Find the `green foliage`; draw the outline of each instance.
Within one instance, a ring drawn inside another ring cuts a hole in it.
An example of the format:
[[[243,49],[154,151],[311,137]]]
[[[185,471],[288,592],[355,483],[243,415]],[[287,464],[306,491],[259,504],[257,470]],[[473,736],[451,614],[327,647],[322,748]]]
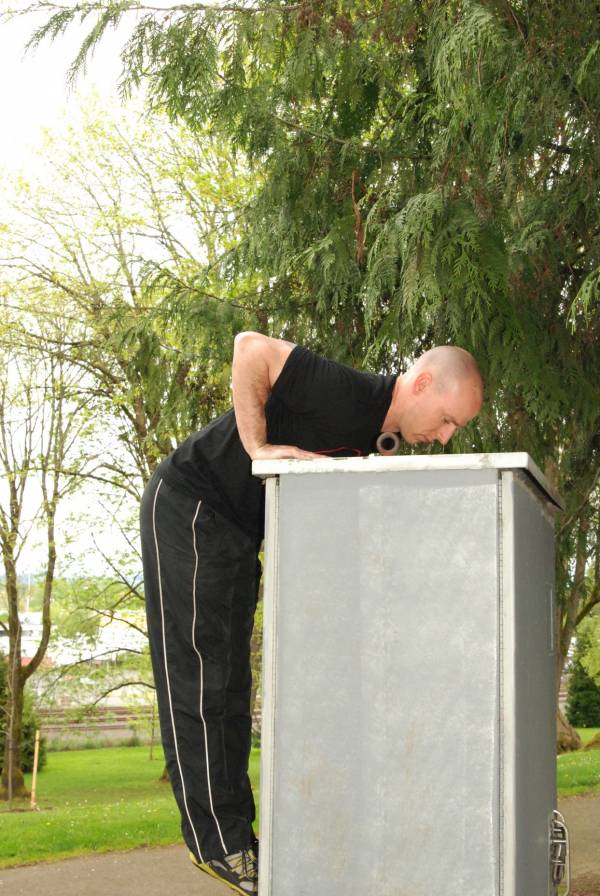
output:
[[[41,721],[35,707],[34,701],[30,694],[26,691],[24,695],[24,707],[22,721],[21,754],[22,759],[21,767],[24,772],[31,773],[33,769],[35,745],[35,735],[37,730],[41,729]],[[0,654],[0,760],[3,760],[4,754],[8,716],[7,709],[7,659]],[[46,750],[46,738],[40,733],[38,760],[38,771],[41,771],[46,764],[47,759]]]
[[[237,225],[231,225],[232,209],[247,197],[248,179],[243,170],[234,169],[229,152],[215,139],[170,126],[164,117],[150,118],[139,108],[109,121],[92,102],[83,114],[81,126],[71,128],[66,142],[49,136],[43,157],[52,159],[51,171],[41,167],[38,182],[21,185],[14,199],[17,209],[5,252],[32,274],[18,297],[24,313],[15,334],[25,342],[39,337],[30,318],[54,306],[68,316],[72,340],[71,359],[81,369],[85,384],[95,380],[84,410],[115,430],[128,459],[108,458],[97,468],[114,483],[134,495],[159,460],[180,441],[230,404],[229,375],[234,334],[255,322],[249,311],[248,296],[256,296],[256,283],[251,276],[237,278],[235,286],[224,285],[213,269],[237,240]],[[46,247],[43,261],[33,258],[32,246],[39,241]]]
[[[567,717],[570,724],[574,726],[596,726],[600,724],[600,688],[585,671],[582,665],[578,663],[573,668],[569,685],[569,701],[567,705]]]
[[[600,685],[593,680],[586,670],[584,663],[586,655],[593,645],[592,628],[588,619],[578,627],[577,634],[577,646],[573,657],[572,668],[569,683],[569,689],[566,713],[569,723],[575,727],[591,727],[600,725]]]
[[[219,10],[200,5],[141,16],[124,55],[124,88],[144,82],[154,105],[200,134],[209,130],[249,162],[256,184],[248,202],[236,208],[237,242],[216,257],[210,271],[233,293],[241,278],[253,276],[260,287],[245,324],[290,336],[348,361],[386,367],[434,343],[453,341],[473,350],[497,407],[481,424],[478,440],[497,449],[526,448],[542,465],[570,447],[564,421],[574,417],[589,453],[598,424],[599,394],[592,374],[598,363],[596,272],[600,263],[598,205],[592,200],[598,167],[597,119],[600,76],[599,29],[589,1],[545,7],[469,2],[325,2]],[[199,289],[207,282],[201,270],[176,279],[163,272],[150,281],[165,294],[164,314],[187,322],[187,332],[201,338],[216,324]],[[121,13],[117,4],[80,4],[79,14],[96,12],[100,31]],[[567,471],[562,487],[569,491],[572,481]]]
[[[257,183],[249,202],[237,210],[238,242],[217,259],[213,270],[232,291],[242,276],[258,276],[260,293],[250,325],[289,335],[345,360],[386,366],[436,342],[454,341],[475,352],[505,427],[488,419],[480,437],[500,449],[529,449],[543,465],[563,449],[564,419],[575,414],[589,441],[598,426],[598,393],[592,375],[597,356],[598,208],[591,200],[598,163],[596,132],[600,66],[596,20],[587,1],[543,7],[476,3],[346,3],[269,4],[224,12],[197,6],[140,18],[124,56],[124,86],[145,83],[153,104],[200,134],[208,128],[248,159]],[[202,335],[212,324],[202,297],[200,318],[188,278],[172,283],[165,310],[192,323],[189,332]],[[116,13],[116,7],[100,4],[100,11]],[[164,273],[154,284],[167,284]]]
[[[581,663],[585,671],[600,688],[600,614],[596,611],[592,616],[585,621],[585,632],[587,645],[581,656]]]

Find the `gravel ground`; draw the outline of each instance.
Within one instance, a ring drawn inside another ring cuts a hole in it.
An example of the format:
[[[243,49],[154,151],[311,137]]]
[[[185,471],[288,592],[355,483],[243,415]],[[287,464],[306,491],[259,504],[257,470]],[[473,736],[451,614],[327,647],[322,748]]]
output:
[[[227,896],[231,891],[220,883],[214,881],[193,867],[184,846],[177,846],[146,848],[123,852],[94,855],[54,862],[49,862],[0,871],[0,896],[31,896],[36,892],[48,896],[193,896]],[[559,810],[564,814],[571,836],[572,878],[571,896],[600,896],[600,795],[588,795],[563,799],[559,803]]]

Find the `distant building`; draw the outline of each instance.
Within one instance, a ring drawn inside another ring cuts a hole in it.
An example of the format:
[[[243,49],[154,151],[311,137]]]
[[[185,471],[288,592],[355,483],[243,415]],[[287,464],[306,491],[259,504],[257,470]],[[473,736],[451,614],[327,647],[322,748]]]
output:
[[[59,638],[51,640],[46,653],[46,665],[60,666],[86,659],[108,662],[117,658],[119,651],[129,649],[142,650],[147,640],[143,632],[127,624],[127,620],[109,620],[100,630],[98,637],[92,642],[84,635],[69,639]],[[27,665],[35,655],[41,640],[43,628],[41,611],[28,611],[20,614],[21,628],[21,646],[22,664]],[[8,632],[0,631],[0,651],[8,654]],[[143,629],[144,618],[133,618],[129,621]]]
[[[28,611],[20,614],[21,630],[21,645],[22,665],[28,665],[33,658],[36,652],[40,642],[42,630],[42,615],[41,611]],[[0,652],[7,656],[9,645],[9,637],[7,631],[2,630],[0,633]]]

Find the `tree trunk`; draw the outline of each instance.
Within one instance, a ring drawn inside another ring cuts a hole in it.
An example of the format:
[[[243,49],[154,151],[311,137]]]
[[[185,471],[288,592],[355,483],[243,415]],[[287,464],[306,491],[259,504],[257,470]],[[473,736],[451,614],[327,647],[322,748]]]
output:
[[[5,800],[15,797],[27,795],[21,764],[22,747],[21,743],[23,710],[24,680],[21,669],[21,627],[18,611],[18,583],[14,559],[5,548],[4,561],[6,580],[6,591],[9,614],[8,624],[9,632],[9,649],[7,671],[6,733],[0,790],[0,798]]]
[[[577,731],[571,726],[560,709],[559,701],[560,687],[563,673],[567,658],[567,654],[572,635],[572,628],[566,623],[563,627],[561,634],[557,639],[555,679],[555,703],[557,711],[556,721],[557,725],[556,730],[557,734],[556,747],[557,755],[579,749],[582,743]],[[559,632],[562,613],[558,605],[555,610],[555,631]]]
[[[20,672],[20,650],[17,656],[19,665],[15,665],[15,657],[13,653],[9,658],[8,681],[8,697],[7,706],[8,714],[4,750],[3,765],[0,786],[0,799],[7,800],[17,797],[25,797],[30,795],[25,786],[24,775],[21,767],[22,745],[22,725],[24,697],[24,683]]]
[[[582,742],[580,737],[575,729],[570,724],[560,709],[559,702],[560,687],[563,673],[567,657],[565,652],[560,648],[556,651],[557,657],[555,687],[555,699],[557,710],[557,754],[573,751],[581,748]],[[557,619],[560,618],[560,611],[557,611]],[[571,634],[569,632],[568,643],[570,643]],[[563,640],[565,637],[565,633],[563,629]],[[560,643],[561,645],[565,642],[561,639]]]
[[[575,541],[576,545],[574,571],[571,586],[564,589],[564,602],[562,606],[557,602],[555,621],[555,629],[558,633],[556,656],[555,696],[557,709],[557,753],[559,754],[580,749],[583,743],[577,732],[569,723],[559,707],[559,695],[560,685],[570,645],[580,618],[581,608],[586,598],[585,586],[586,568],[588,556],[588,538],[589,526],[588,509],[584,508],[572,525],[576,527]],[[568,582],[568,574],[564,578]]]
[[[577,750],[582,747],[582,741],[576,730],[570,725],[563,714],[559,709],[557,713],[557,750],[558,754]]]
[[[587,743],[583,749],[585,750],[600,749],[600,730],[592,739],[592,740]]]

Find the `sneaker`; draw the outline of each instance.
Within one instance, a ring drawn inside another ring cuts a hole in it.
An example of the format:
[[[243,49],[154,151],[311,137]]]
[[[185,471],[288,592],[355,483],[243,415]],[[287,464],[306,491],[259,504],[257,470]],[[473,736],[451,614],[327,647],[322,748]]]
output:
[[[225,883],[234,891],[245,896],[257,896],[258,890],[258,861],[255,849],[251,847],[218,859],[213,859],[203,863],[198,862],[195,856],[190,851],[190,857],[195,866],[216,879]]]

